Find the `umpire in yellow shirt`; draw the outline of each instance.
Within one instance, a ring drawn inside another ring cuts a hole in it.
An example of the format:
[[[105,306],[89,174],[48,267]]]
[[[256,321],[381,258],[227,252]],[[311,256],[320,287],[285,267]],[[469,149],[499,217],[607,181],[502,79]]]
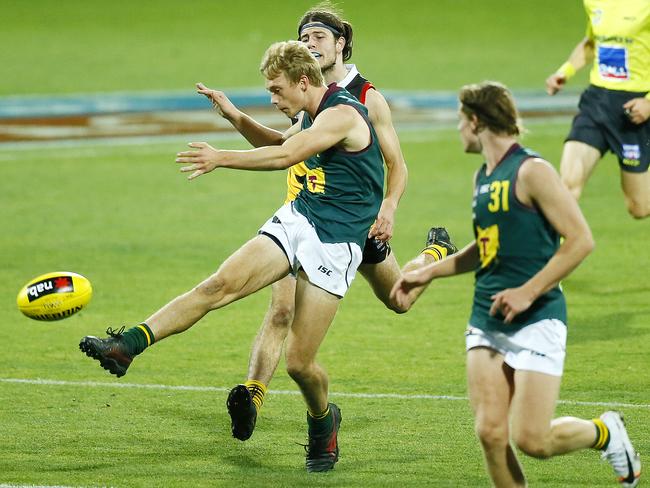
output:
[[[561,162],[561,178],[575,197],[579,198],[585,184],[596,164],[608,150],[617,155],[621,171],[621,183],[628,211],[635,218],[640,219],[650,215],[650,120],[650,0],[584,0],[588,21],[586,36],[574,49],[566,62],[546,80],[546,90],[551,95],[556,94],[578,70],[593,62],[590,75],[590,84],[580,98],[578,115],[574,118],[571,130],[565,142]]]

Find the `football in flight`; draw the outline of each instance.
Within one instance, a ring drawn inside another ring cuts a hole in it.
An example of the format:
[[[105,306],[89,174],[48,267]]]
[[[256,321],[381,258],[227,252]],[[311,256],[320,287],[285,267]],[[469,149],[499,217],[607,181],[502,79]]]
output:
[[[88,279],[77,273],[61,271],[44,274],[36,277],[23,286],[20,290],[17,297],[17,304],[20,311],[26,316],[36,320],[47,321],[54,321],[66,318],[78,312],[88,304],[92,296],[92,287]]]

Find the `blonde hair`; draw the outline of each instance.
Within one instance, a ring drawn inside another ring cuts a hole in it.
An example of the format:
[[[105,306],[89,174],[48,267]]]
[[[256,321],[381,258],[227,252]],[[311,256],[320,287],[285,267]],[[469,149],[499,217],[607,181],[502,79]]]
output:
[[[297,83],[303,75],[307,77],[312,85],[318,86],[325,85],[325,81],[321,72],[320,66],[304,44],[298,41],[288,41],[275,43],[268,48],[263,57],[260,67],[261,73],[268,79],[273,79],[284,73],[288,80],[292,83]]]
[[[523,130],[513,96],[506,86],[498,82],[490,81],[485,81],[478,84],[472,84],[463,86],[459,94],[459,98],[461,105],[461,110],[467,117],[477,116],[479,128],[487,128],[496,134],[517,135],[521,134]]]

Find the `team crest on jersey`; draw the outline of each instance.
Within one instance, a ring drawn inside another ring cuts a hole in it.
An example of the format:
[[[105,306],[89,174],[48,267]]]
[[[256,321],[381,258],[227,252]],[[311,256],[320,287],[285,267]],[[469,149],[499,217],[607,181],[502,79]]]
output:
[[[320,167],[315,168],[307,170],[306,179],[306,186],[308,190],[312,193],[325,193],[325,175],[324,170]]]
[[[479,226],[476,226],[477,235],[476,240],[479,251],[481,264],[481,268],[485,268],[496,258],[499,247],[499,230],[497,225],[495,224],[484,229]]]
[[[620,81],[629,80],[630,76],[628,66],[628,53],[626,47],[608,46],[600,45],[598,49],[599,72],[602,79],[612,81]]]

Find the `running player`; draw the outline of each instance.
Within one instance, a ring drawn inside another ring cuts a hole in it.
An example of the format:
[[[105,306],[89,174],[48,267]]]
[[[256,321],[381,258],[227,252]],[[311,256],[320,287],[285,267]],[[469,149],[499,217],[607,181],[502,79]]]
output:
[[[590,85],[581,96],[578,115],[574,118],[571,130],[565,142],[561,162],[561,179],[575,197],[579,198],[587,181],[599,160],[610,150],[617,156],[621,172],[621,183],[628,211],[634,218],[640,219],[650,215],[650,174],[648,170],[650,163],[650,101],[650,3],[646,0],[584,0],[588,21],[586,37],[577,44],[567,61],[545,81],[549,95],[557,93],[578,70],[591,63]]]
[[[498,82],[464,86],[460,92],[459,131],[465,152],[481,154],[485,161],[474,177],[473,218],[475,240],[449,258],[405,274],[393,288],[392,298],[406,308],[417,298],[411,290],[427,285],[434,279],[476,271],[474,301],[466,333],[468,388],[475,419],[475,428],[482,446],[489,476],[496,487],[526,487],[526,480],[512,444],[529,456],[543,459],[587,448],[598,449],[610,463],[623,486],[637,486],[641,470],[640,458],[630,443],[621,415],[610,410],[592,421],[571,417],[553,418],[559,393],[565,355],[567,331],[566,304],[560,283],[592,250],[594,245],[591,232],[576,202],[549,163],[530,150],[518,145],[518,115],[511,93]]]

